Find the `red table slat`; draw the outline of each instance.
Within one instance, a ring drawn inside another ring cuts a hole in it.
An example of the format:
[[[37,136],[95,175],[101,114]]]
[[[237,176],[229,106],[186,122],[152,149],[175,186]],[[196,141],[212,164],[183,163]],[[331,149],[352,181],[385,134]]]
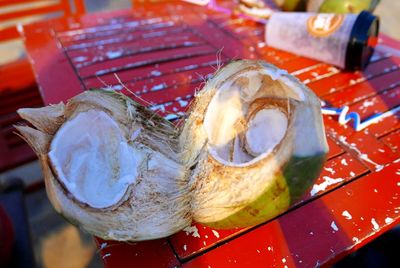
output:
[[[142,95],[146,100],[146,93],[153,91],[165,90],[164,92],[172,88],[176,88],[188,84],[192,84],[202,82],[205,80],[208,75],[212,75],[215,71],[215,66],[206,66],[205,67],[201,67],[194,70],[184,71],[164,75],[162,84],[158,79],[143,80],[125,83],[123,84],[126,86],[138,95]],[[164,102],[167,100],[161,100],[160,98],[160,102]],[[181,96],[178,92],[176,96]],[[161,92],[160,95],[164,95]]]
[[[174,111],[169,109],[171,108],[167,108],[167,103],[171,103],[172,107],[175,107],[175,103],[179,105],[182,108],[178,111],[186,110],[188,103],[183,104],[181,100],[188,100],[192,98],[194,94],[195,89],[200,86],[200,82],[190,84],[186,84],[179,86],[169,88],[161,89],[163,90],[150,91],[141,95],[140,94],[140,98],[148,102],[159,105],[161,107],[155,110],[160,110],[161,114],[165,107],[165,109],[170,112]],[[164,83],[156,85],[164,88]],[[126,94],[131,96],[135,99],[136,97],[129,94]]]
[[[397,106],[398,106],[398,101],[400,98],[400,86],[385,91],[378,95],[368,98],[363,101],[360,101],[351,105],[351,110],[359,113],[362,119],[367,118],[377,113],[382,113],[387,111]]]
[[[198,68],[209,66],[216,66],[216,57],[214,53],[195,56],[191,58],[180,59],[175,61],[169,62],[160,63],[155,66],[145,66],[139,69],[132,69],[121,72],[118,72],[118,76],[122,82],[126,83],[133,82],[145,79],[154,79],[158,77],[162,80],[164,75],[190,70],[196,72]],[[106,84],[111,85],[118,84],[118,80],[116,78],[114,74],[110,74],[100,77]],[[98,78],[94,77],[94,78],[85,79],[84,82],[88,88],[101,86],[102,84]],[[224,61],[225,57],[221,60]],[[201,62],[201,64],[197,63]]]
[[[114,73],[125,70],[137,68],[148,65],[154,65],[158,63],[172,61],[176,59],[185,58],[189,58],[193,55],[200,54],[213,54],[217,51],[215,49],[207,45],[203,45],[198,47],[190,47],[167,50],[168,51],[158,51],[150,53],[145,53],[137,55],[122,58],[112,59],[102,63],[90,65],[79,69],[79,75],[85,78],[96,76],[101,76],[105,74]]]
[[[300,202],[306,201],[311,197],[320,195],[326,192],[339,187],[341,185],[361,175],[366,174],[369,170],[359,161],[348,153],[346,153],[328,161],[325,164],[320,176],[315,182],[309,193],[306,194]]]
[[[372,170],[379,170],[383,168],[387,164],[393,161],[399,157],[399,155],[392,152],[388,146],[381,142],[373,136],[364,132],[358,132],[354,131],[348,126],[341,128],[338,127],[338,123],[328,118],[325,118],[324,122],[330,136],[334,138],[338,142],[349,152],[362,162],[368,167]]]
[[[398,68],[400,63],[400,58],[394,57],[389,57],[370,63],[364,71],[350,72],[343,72],[321,80],[310,83],[307,85],[320,95],[323,96],[345,88],[364,81],[366,79],[370,79],[373,77]]]
[[[283,68],[294,75],[304,72],[309,69],[310,70],[314,69],[319,67],[322,63],[312,59],[301,57],[299,57],[295,59],[287,62]]]
[[[399,153],[400,149],[400,130],[397,130],[384,137],[383,136],[380,140],[387,145],[392,149],[392,151]]]
[[[336,106],[347,105],[351,103],[365,99],[370,96],[377,94],[383,91],[394,87],[400,85],[398,78],[400,77],[400,70],[395,70],[397,71],[390,72],[377,77],[349,87],[345,89],[328,96],[324,96],[324,100]]]
[[[77,69],[79,68],[101,62],[119,57],[124,57],[137,54],[146,53],[176,46],[176,47],[180,47],[192,45],[193,46],[202,44],[204,42],[199,37],[186,31],[180,33],[176,33],[168,37],[162,36],[161,37],[157,36],[153,38],[136,40],[133,42],[128,42],[121,44],[115,44],[107,46],[101,46],[80,50],[67,51],[68,55],[72,60]]]
[[[377,137],[382,137],[380,136],[386,135],[400,128],[400,111],[396,112],[393,116],[387,117],[382,120],[377,124],[374,124],[368,127],[367,131],[371,134]]]
[[[97,29],[94,31],[84,32],[80,34],[70,35],[61,35],[59,39],[64,46],[69,50],[72,50],[78,48],[91,46],[98,42],[103,43],[109,41],[113,44],[119,41],[129,41],[136,40],[140,38],[149,38],[145,35],[155,35],[169,31],[173,29],[177,30],[184,31],[186,27],[181,27],[177,28],[173,21],[165,21],[161,18],[150,21],[139,21],[141,20],[126,21],[122,23],[108,25],[104,25],[101,29]]]
[[[29,56],[31,64],[35,71],[37,84],[38,83],[41,94],[46,104],[55,104],[63,100],[70,98],[84,90],[84,88],[70,63],[68,58],[50,31],[43,31],[47,28],[51,29],[51,22],[43,22],[39,24],[43,28],[39,31],[35,30],[35,25],[30,25],[26,26],[26,30],[24,34],[25,44],[29,50]]]
[[[332,158],[341,154],[344,152],[344,149],[337,144],[334,140],[329,137],[327,139],[329,148],[328,157],[328,159]]]
[[[99,240],[97,242],[98,247],[101,249],[100,254],[107,267],[121,267],[121,263],[125,259],[129,258],[131,263],[136,267],[152,267],[156,268],[160,267],[179,267],[179,262],[166,239],[153,240],[135,243],[121,243],[110,241]]]

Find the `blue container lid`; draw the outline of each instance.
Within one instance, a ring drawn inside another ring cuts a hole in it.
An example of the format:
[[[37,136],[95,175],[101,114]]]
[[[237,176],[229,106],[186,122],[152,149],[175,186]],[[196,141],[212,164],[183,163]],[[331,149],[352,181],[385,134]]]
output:
[[[374,48],[376,44],[379,31],[379,18],[367,11],[362,11],[357,17],[352,29],[350,36],[349,43],[347,48],[345,64],[345,69],[350,71],[355,70],[362,69],[366,67],[374,51]]]

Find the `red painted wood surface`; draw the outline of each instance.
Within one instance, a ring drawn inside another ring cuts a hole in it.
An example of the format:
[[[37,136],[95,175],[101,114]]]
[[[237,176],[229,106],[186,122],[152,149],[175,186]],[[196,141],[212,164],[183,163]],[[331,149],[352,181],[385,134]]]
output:
[[[43,0],[8,0],[0,2],[0,9],[2,9],[0,13],[0,22],[5,23],[0,29],[0,41],[6,41],[13,39],[20,38],[20,35],[14,21],[21,21],[27,18],[35,16],[47,16],[51,14],[59,16],[59,12],[63,16],[70,16],[73,14],[79,15],[85,13],[84,0],[73,0],[75,11],[74,13],[70,0],[49,1]],[[5,8],[9,9],[8,11],[4,11]],[[10,21],[13,21],[11,24]]]
[[[142,242],[125,244],[112,241],[105,241],[97,238],[96,242],[100,251],[100,256],[108,267],[152,267],[156,268],[161,267],[176,267],[180,265],[171,247],[166,239],[154,240],[146,241]]]
[[[380,45],[366,70],[352,73],[345,73],[330,65],[268,47],[263,43],[264,26],[256,23],[218,13],[185,3],[164,3],[137,7],[133,12],[129,10],[98,14],[31,25],[24,28],[25,41],[45,103],[57,103],[89,88],[104,87],[119,90],[171,120],[181,118],[189,106],[196,90],[200,89],[205,79],[215,71],[219,63],[223,65],[233,59],[242,58],[253,58],[264,59],[290,72],[308,85],[327,104],[340,106],[346,103],[364,119],[377,112],[384,112],[399,105],[399,58]],[[107,246],[101,246],[104,241],[97,240],[105,264],[109,267],[134,266],[172,267],[181,265],[191,267],[224,267],[236,265],[241,267],[264,266],[292,266],[307,267],[331,262],[355,250],[396,224],[400,222],[398,194],[399,190],[399,114],[394,114],[358,133],[349,125],[341,126],[335,116],[323,116],[330,149],[327,162],[320,177],[304,197],[286,213],[259,226],[245,229],[215,230],[196,224],[166,239],[130,244],[107,242]],[[163,253],[154,255],[153,248]]]
[[[381,138],[381,141],[387,145],[391,148],[391,150],[395,152],[400,150],[400,130],[397,130],[392,132],[386,136]]]
[[[4,90],[0,92],[0,171],[6,170],[17,166],[28,161],[34,160],[36,156],[32,149],[28,146],[24,140],[15,134],[15,130],[13,126],[22,122],[21,118],[17,115],[16,110],[25,107],[39,107],[43,106],[43,102],[37,89],[34,85],[31,85],[18,90]]]
[[[16,135],[13,125],[21,124],[22,122],[16,112],[17,109],[25,107],[38,107],[43,106],[43,102],[35,82],[35,77],[31,65],[26,57],[24,56],[14,61],[1,65],[0,68],[0,171],[7,170],[18,166],[26,162],[36,159],[36,155],[23,139]],[[55,1],[31,0],[9,0],[5,1],[0,1],[0,21],[3,25],[0,28],[0,42],[5,42],[21,37],[16,25],[23,19],[29,18],[39,20],[51,15],[62,16],[68,16],[74,14],[84,14],[84,3],[80,0],[73,0],[76,10],[72,13],[72,1],[66,0]],[[5,9],[10,9],[6,13]]]

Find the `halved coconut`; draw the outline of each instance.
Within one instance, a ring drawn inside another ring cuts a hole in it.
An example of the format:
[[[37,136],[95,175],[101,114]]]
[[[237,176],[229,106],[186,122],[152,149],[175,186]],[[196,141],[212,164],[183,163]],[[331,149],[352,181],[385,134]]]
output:
[[[94,235],[107,239],[135,241],[165,237],[188,226],[192,220],[218,228],[228,228],[254,225],[274,217],[285,210],[303,194],[320,172],[327,149],[318,99],[311,91],[291,76],[271,65],[258,61],[238,61],[230,64],[216,74],[196,97],[189,116],[181,130],[137,103],[119,94],[105,91],[88,91],[73,98],[65,105],[61,104],[37,109],[20,109],[19,114],[36,128],[17,126],[18,130],[38,154],[43,170],[48,196],[57,211],[71,221]]]
[[[16,127],[35,150],[39,157],[43,170],[48,196],[57,211],[74,223],[91,233],[104,239],[123,240],[144,240],[163,237],[176,232],[190,224],[191,220],[186,171],[177,158],[176,130],[169,122],[151,113],[138,104],[121,95],[102,91],[89,91],[71,99],[66,106],[61,104],[57,106],[62,110],[62,124],[45,111],[54,110],[54,105],[38,109],[20,109],[19,114],[25,119],[33,123],[38,130],[27,127]],[[42,126],[34,123],[46,121],[50,125],[58,128],[54,135]],[[37,143],[43,139],[42,135],[46,138],[45,142]]]
[[[180,145],[183,150],[183,158],[186,163],[197,163],[196,167],[193,171],[190,182],[193,190],[192,209],[193,217],[195,221],[217,228],[241,227],[258,224],[278,215],[299,199],[305,191],[319,175],[328,149],[323,126],[319,100],[310,90],[293,77],[272,65],[259,61],[238,61],[228,65],[215,76],[198,95],[180,137]]]

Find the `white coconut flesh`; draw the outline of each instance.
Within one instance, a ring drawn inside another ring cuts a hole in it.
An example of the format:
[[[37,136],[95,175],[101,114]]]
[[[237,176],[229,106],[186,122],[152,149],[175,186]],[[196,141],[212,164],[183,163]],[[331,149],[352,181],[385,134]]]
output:
[[[276,145],[278,145],[283,138],[286,132],[287,128],[288,121],[286,115],[278,109],[263,109],[259,111],[249,123],[248,129],[246,132],[246,147],[248,152],[254,156],[260,155],[264,153],[270,153]]]
[[[221,86],[221,87],[212,98],[206,112],[204,122],[204,127],[208,137],[208,144],[210,153],[213,157],[221,162],[231,165],[245,165],[253,162],[270,154],[273,150],[283,139],[287,130],[288,124],[287,114],[282,111],[280,107],[267,106],[258,110],[249,117],[248,115],[250,107],[255,99],[269,96],[267,92],[263,92],[262,78],[264,74],[255,71],[251,71],[244,74],[233,81],[227,82]]]
[[[49,155],[52,166],[60,180],[71,194],[79,201],[85,203],[94,208],[103,208],[112,206],[122,199],[129,185],[135,182],[137,175],[137,166],[140,161],[140,153],[136,152],[134,148],[129,145],[121,130],[115,121],[103,111],[95,110],[88,110],[90,111],[80,113],[74,118],[66,122],[56,134],[51,144]]]

